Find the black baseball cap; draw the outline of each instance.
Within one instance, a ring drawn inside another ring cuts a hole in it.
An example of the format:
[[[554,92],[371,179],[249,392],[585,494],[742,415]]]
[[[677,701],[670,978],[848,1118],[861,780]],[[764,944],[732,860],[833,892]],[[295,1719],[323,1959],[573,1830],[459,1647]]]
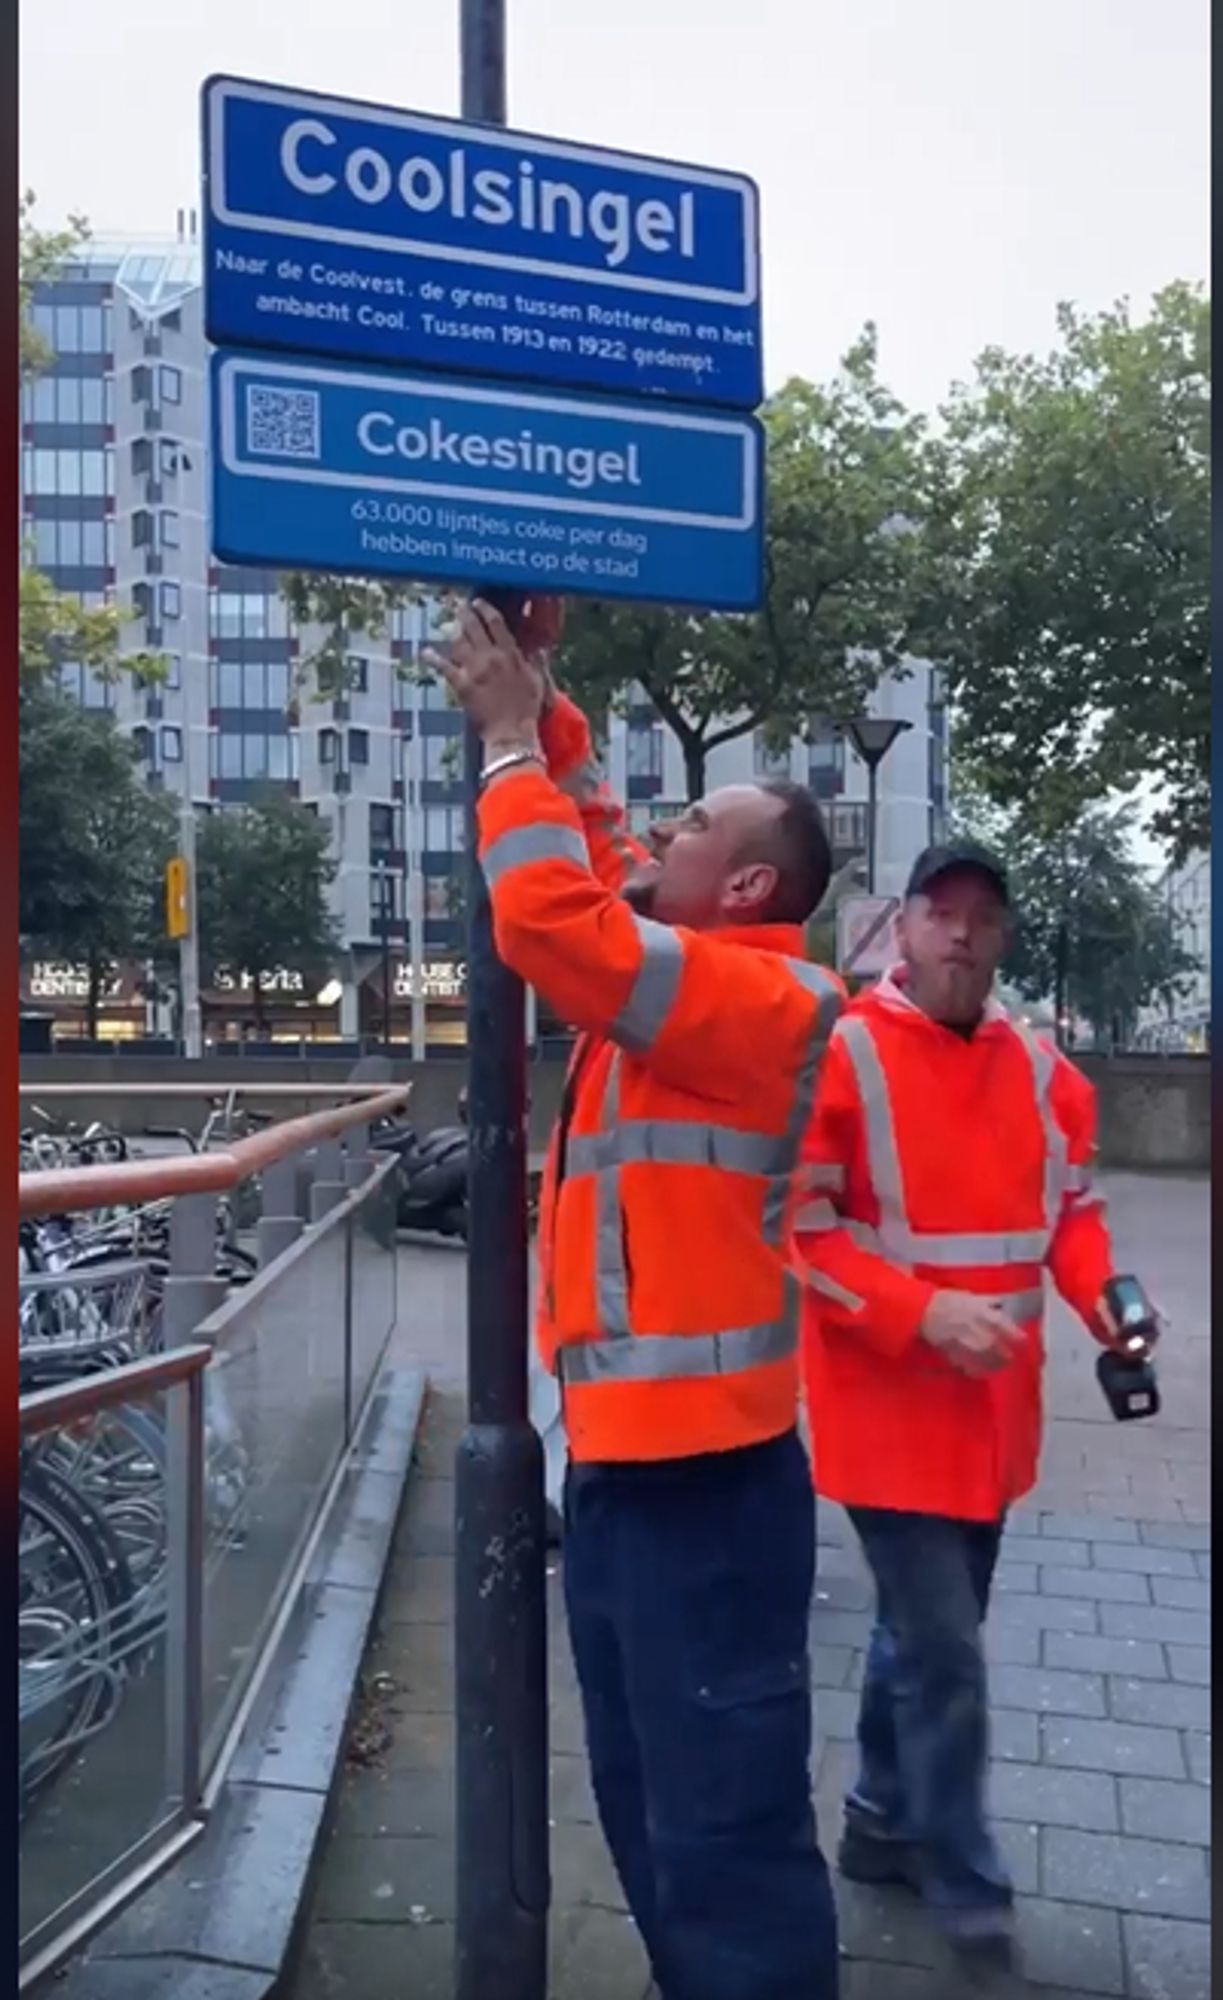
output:
[[[907,885],[906,900],[928,892],[937,881],[953,872],[971,870],[983,875],[992,883],[1004,907],[1010,907],[1009,881],[1003,863],[987,849],[972,841],[966,840],[928,847],[916,860]]]

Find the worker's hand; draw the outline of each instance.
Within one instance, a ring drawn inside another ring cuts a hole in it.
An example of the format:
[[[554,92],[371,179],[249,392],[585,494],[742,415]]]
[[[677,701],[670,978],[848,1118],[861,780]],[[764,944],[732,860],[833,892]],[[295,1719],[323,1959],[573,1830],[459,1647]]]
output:
[[[559,643],[564,624],[564,599],[557,597],[539,595],[528,598],[519,625],[519,644],[527,658],[547,670],[547,659]]]
[[[982,1377],[1007,1366],[1024,1343],[1024,1333],[997,1305],[980,1296],[947,1290],[935,1293],[921,1323],[920,1336],[953,1367],[970,1378]]]
[[[499,612],[483,600],[475,599],[461,613],[456,630],[444,650],[426,653],[426,663],[443,677],[455,698],[479,733],[490,756],[521,748],[538,750],[538,723],[543,707],[544,690],[540,670],[526,659]]]

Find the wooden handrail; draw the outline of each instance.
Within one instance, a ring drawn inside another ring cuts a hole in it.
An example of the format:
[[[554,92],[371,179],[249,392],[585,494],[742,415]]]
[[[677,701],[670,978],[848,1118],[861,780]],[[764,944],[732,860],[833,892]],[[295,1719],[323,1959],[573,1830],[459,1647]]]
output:
[[[117,1077],[111,1082],[52,1082],[19,1084],[19,1097],[25,1099],[99,1097],[134,1097],[224,1099],[232,1095],[238,1097],[276,1097],[352,1099],[373,1097],[391,1087],[385,1083],[324,1083],[242,1080],[203,1083],[171,1080],[163,1082],[133,1082]]]
[[[102,1207],[136,1205],[172,1196],[224,1191],[291,1154],[402,1109],[411,1095],[412,1084],[379,1090],[350,1103],[287,1120],[218,1151],[170,1158],[151,1158],[88,1166],[27,1172],[19,1175],[19,1215],[26,1217],[73,1213]]]

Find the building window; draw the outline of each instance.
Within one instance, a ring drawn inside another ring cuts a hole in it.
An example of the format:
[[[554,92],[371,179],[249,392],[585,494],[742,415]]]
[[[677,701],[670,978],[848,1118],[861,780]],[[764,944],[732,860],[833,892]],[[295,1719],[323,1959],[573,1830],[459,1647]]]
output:
[[[177,653],[169,653],[163,656],[165,667],[164,687],[170,691],[178,691],[181,687],[181,656]]]
[[[131,449],[131,467],[134,476],[143,477],[151,475],[153,462],[152,441],[147,437],[134,440]]]
[[[630,724],[627,733],[626,752],[627,774],[630,779],[662,779],[664,750],[662,729],[658,726]]]
[[[465,845],[465,817],[462,808],[438,807],[427,807],[424,814],[424,847],[427,852],[444,855],[461,852]]]
[[[398,877],[392,872],[384,869],[372,871],[370,878],[370,917],[375,927],[380,927],[383,922],[394,923],[399,915]]]
[[[161,544],[164,548],[177,549],[180,545],[180,517],[175,511],[166,510],[160,515]]]
[[[134,548],[146,547],[152,543],[153,517],[147,510],[137,510],[132,514],[131,525],[132,544]]]
[[[369,733],[366,729],[353,729],[349,731],[349,764],[365,766],[369,764]]]
[[[320,765],[328,767],[336,765],[338,745],[338,734],[333,728],[324,728],[319,731],[318,742],[318,757]]]
[[[181,615],[181,590],[177,582],[162,582],[160,593],[160,605],[163,620],[177,620]]]
[[[223,639],[280,639],[288,636],[289,624],[287,607],[278,594],[233,592],[222,589],[210,592],[209,611],[211,636]]]
[[[367,657],[350,655],[347,661],[347,673],[348,685],[352,692],[364,694],[369,692],[369,661]]]
[[[163,438],[159,440],[159,462],[160,474],[163,479],[172,479],[178,477],[182,464],[182,447],[174,440]]]
[[[161,729],[161,754],[163,762],[169,764],[177,764],[182,762],[182,730],[176,726],[166,725]]]
[[[452,878],[448,875],[429,874],[424,877],[424,917],[430,921],[446,921],[453,915],[453,891]]]
[[[179,405],[182,399],[182,380],[181,371],[175,366],[168,364],[162,364],[159,370],[159,384],[161,401],[166,404]]]
[[[829,821],[832,844],[835,850],[853,852],[864,852],[866,844],[866,818],[867,808],[863,803],[849,804],[835,804],[830,808]]]
[[[132,732],[132,743],[135,756],[140,762],[147,763],[151,762],[153,750],[153,733],[146,725],[137,725]]]
[[[394,846],[394,809],[391,805],[380,803],[371,803],[369,810],[369,837],[371,851],[391,851]]]

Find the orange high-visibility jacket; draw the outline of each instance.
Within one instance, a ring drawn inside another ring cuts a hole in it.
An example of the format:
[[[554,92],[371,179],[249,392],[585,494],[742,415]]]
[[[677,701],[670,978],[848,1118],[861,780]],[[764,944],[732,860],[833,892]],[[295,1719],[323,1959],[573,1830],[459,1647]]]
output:
[[[842,999],[839,981],[803,959],[799,927],[771,925],[697,934],[641,918],[619,897],[619,885],[640,854],[593,766],[588,728],[573,704],[559,699],[542,727],[550,774],[524,768],[489,787],[479,806],[480,848],[500,955],[565,1020],[581,1030],[542,1189],[539,1338],[543,1359],[560,1380],[570,1452],[576,1461],[661,1460],[750,1445],[781,1434],[797,1421],[799,1286],[786,1258],[799,1141],[810,1114],[817,1068]]]
[[[1095,1120],[1094,1091],[1081,1073],[1042,1039],[1010,1023],[996,1004],[970,1040],[935,1024],[903,995],[903,975],[895,975],[848,1007],[833,1033],[802,1155],[803,1204],[796,1217],[795,1252],[807,1281],[803,1347],[816,1483],[821,1494],[845,1504],[991,1520],[1035,1483],[1040,1442],[1043,1284],[1046,1269],[1071,1307],[1088,1320],[1113,1267],[1109,1237],[1091,1175]],[[1015,1360],[1001,1372],[975,1381],[961,1375],[919,1337],[919,1324],[936,1289],[966,1290],[1001,1301],[1027,1336]]]

